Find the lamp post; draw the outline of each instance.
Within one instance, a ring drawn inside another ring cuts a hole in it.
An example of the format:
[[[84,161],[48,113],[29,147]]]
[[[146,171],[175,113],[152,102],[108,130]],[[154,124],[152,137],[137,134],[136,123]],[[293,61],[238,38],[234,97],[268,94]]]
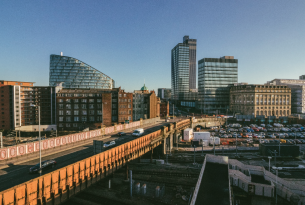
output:
[[[268,156],[269,162],[269,173],[270,171],[270,162],[272,158],[271,156]]]
[[[38,107],[39,124],[39,129],[38,127],[39,131],[39,161],[40,159],[39,164],[40,164],[39,169],[39,173],[41,177],[42,171],[41,166],[42,168],[41,159],[41,137],[40,122],[40,107],[39,105],[35,105],[31,104],[30,106],[34,107]]]

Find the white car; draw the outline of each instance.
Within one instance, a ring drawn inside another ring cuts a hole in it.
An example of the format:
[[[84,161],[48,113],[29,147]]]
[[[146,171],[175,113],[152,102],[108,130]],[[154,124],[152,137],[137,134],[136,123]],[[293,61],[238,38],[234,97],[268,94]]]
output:
[[[115,141],[111,141],[108,143],[106,143],[102,146],[106,147],[104,148],[112,146],[116,144]]]

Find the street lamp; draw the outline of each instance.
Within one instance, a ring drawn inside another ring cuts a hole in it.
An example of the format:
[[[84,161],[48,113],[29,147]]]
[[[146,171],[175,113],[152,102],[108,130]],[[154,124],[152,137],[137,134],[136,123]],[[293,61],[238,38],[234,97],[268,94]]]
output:
[[[269,173],[270,171],[270,162],[272,158],[271,156],[268,156],[269,162]]]
[[[34,107],[38,107],[39,124],[39,129],[38,127],[39,131],[39,158],[40,160],[39,165],[40,163],[39,169],[39,173],[41,177],[42,171],[41,166],[42,168],[41,161],[41,137],[40,122],[40,106],[38,105],[30,104],[30,106]]]

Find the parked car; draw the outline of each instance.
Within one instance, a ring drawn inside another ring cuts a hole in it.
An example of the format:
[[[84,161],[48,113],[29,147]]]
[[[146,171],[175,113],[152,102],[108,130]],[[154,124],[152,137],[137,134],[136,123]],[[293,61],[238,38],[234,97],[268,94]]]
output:
[[[29,173],[31,174],[40,172],[38,171],[41,170],[47,170],[55,167],[56,165],[56,161],[52,159],[50,160],[46,160],[41,162],[41,167],[40,169],[40,165],[39,163],[29,169]]]

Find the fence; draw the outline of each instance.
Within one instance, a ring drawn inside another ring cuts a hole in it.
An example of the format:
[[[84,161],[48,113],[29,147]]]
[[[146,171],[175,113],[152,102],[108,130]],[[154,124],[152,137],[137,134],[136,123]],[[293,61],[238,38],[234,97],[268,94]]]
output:
[[[106,135],[112,133],[116,131],[120,131],[126,129],[137,127],[148,124],[154,123],[161,118],[154,118],[150,119],[141,121],[132,122],[129,124],[122,124],[110,127],[108,127],[91,131],[78,133],[59,137],[49,138],[41,141],[41,150],[45,150],[80,141],[92,138],[102,135]],[[0,160],[7,160],[12,158],[21,156],[39,151],[39,141],[34,142],[21,144],[15,146],[11,146],[0,149]],[[101,132],[104,128],[104,133]]]

